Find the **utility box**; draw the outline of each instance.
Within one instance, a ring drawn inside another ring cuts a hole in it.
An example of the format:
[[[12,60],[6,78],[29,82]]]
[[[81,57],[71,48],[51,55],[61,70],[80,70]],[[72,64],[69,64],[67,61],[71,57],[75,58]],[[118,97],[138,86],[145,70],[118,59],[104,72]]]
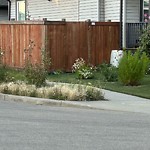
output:
[[[113,66],[118,67],[120,59],[121,59],[123,55],[123,51],[121,50],[113,50],[111,51],[110,64]]]

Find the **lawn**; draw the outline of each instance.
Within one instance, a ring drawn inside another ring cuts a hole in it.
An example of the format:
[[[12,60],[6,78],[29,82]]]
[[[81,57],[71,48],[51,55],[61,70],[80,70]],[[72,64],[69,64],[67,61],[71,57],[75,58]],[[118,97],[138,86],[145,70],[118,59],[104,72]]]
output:
[[[101,88],[110,90],[115,91],[132,95],[135,95],[141,97],[150,99],[150,75],[146,75],[139,86],[123,86],[121,83],[117,82],[106,82],[105,83],[104,78],[100,72],[96,72],[95,74],[95,78],[93,79],[87,79],[81,80],[77,79],[74,73],[63,73],[53,74],[49,74],[47,78],[49,80],[47,81],[56,82],[73,83],[81,84],[90,85],[97,87],[101,87]],[[22,71],[9,69],[8,71],[7,69],[8,76],[14,77],[16,81],[17,80],[25,80],[25,77],[23,72]]]
[[[76,79],[75,74],[71,73],[52,74],[51,73],[48,77],[48,79],[49,81],[60,82],[75,83],[82,84],[93,85],[91,86],[102,87],[104,89],[106,89],[119,92],[124,93],[141,97],[150,99],[150,75],[146,75],[139,86],[123,86],[121,83],[117,82],[104,82],[104,77],[98,72],[96,72],[95,77],[94,79],[86,79],[82,80]]]

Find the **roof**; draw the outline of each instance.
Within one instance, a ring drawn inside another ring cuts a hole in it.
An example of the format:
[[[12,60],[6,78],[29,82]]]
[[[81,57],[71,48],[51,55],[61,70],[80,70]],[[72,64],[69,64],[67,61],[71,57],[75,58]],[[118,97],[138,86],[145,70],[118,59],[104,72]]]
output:
[[[0,6],[7,6],[8,5],[8,1],[6,0],[0,0]]]

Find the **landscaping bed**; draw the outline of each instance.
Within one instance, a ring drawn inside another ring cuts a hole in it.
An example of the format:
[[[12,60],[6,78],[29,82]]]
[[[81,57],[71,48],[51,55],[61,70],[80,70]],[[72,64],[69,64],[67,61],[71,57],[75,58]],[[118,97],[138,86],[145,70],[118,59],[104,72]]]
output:
[[[133,95],[145,98],[150,99],[150,75],[145,75],[140,85],[136,86],[125,86],[121,83],[117,81],[115,82],[110,82],[104,81],[104,77],[100,72],[96,72],[95,74],[95,78],[93,79],[80,80],[75,78],[75,74],[71,73],[64,73],[57,75],[51,74],[48,76],[48,80],[50,81],[59,82],[74,83],[78,83],[87,85],[91,85],[96,87],[100,87],[104,89],[105,89],[122,93]]]

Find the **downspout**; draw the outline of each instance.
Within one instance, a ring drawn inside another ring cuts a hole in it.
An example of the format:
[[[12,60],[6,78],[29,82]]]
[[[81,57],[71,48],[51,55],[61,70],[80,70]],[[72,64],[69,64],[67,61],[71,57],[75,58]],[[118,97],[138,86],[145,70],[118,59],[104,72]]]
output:
[[[123,2],[124,1],[120,0],[120,49],[122,49],[122,37],[123,33],[122,35],[122,28],[123,30],[122,26],[123,14]]]
[[[7,0],[8,2],[8,20],[11,20],[11,0]]]
[[[126,48],[126,0],[123,0],[123,48]]]
[[[143,19],[145,18],[143,17],[144,13],[143,8],[144,4],[143,0],[140,0],[140,22],[141,22],[145,21]]]
[[[149,15],[147,16],[150,16],[150,0],[149,1],[149,8],[148,13]],[[150,25],[150,18],[148,22]]]

